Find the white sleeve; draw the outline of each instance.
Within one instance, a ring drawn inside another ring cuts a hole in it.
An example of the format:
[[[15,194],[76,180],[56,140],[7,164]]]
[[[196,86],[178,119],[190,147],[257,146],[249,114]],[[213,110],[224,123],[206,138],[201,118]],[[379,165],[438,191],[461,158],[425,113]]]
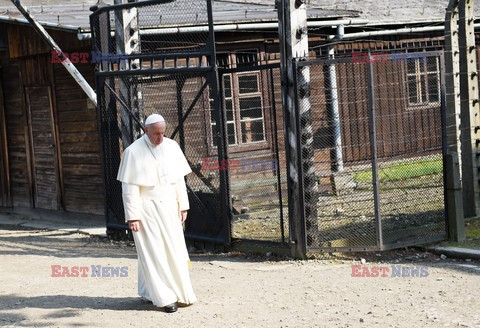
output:
[[[134,220],[141,220],[140,214],[141,212],[141,200],[139,186],[122,182],[122,197],[124,206],[125,214],[125,221]]]
[[[176,188],[177,200],[179,208],[180,211],[189,209],[189,203],[187,190],[185,182],[184,177],[179,178],[176,183]]]

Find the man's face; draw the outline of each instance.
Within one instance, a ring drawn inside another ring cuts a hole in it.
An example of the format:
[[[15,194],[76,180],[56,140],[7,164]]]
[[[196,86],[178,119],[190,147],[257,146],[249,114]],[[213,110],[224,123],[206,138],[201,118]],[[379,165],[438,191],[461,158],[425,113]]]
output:
[[[149,139],[152,144],[157,145],[161,144],[163,140],[166,127],[166,126],[165,122],[157,122],[159,123],[152,124],[146,127],[145,128],[145,132],[147,135]]]

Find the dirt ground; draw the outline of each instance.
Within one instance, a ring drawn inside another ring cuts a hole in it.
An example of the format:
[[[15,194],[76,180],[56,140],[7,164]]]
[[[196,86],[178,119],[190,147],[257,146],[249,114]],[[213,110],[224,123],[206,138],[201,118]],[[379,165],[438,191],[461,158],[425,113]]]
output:
[[[112,242],[105,239],[70,232],[39,230],[23,230],[19,227],[0,226],[0,325],[10,327],[213,327],[434,327],[480,327],[480,262],[448,259],[413,249],[381,253],[343,255],[322,260],[297,261],[281,258],[234,253],[226,254],[213,254],[192,250],[192,279],[199,302],[189,307],[180,308],[175,314],[167,314],[137,296],[137,266],[135,248],[128,242]],[[400,265],[406,268],[426,267],[428,277],[378,277],[352,277],[352,264],[370,268]],[[75,266],[126,267],[127,277],[91,277],[91,269],[86,277],[52,277],[52,264],[71,268]]]

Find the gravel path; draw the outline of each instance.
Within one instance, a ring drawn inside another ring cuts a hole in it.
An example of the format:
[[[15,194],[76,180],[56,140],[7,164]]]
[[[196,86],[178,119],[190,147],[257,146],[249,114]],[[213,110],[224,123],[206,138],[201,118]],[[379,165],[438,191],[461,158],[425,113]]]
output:
[[[446,259],[416,250],[409,250],[372,254],[355,254],[321,260],[298,261],[241,254],[207,254],[199,252],[192,252],[192,278],[199,302],[190,307],[180,308],[177,313],[167,314],[136,296],[136,251],[130,243],[109,241],[95,237],[58,231],[31,230],[2,226],[0,232],[0,326],[48,327],[264,327],[480,327],[480,262]],[[68,267],[70,272],[73,266],[88,267],[94,266],[127,268],[128,277],[91,277],[91,269],[86,277],[52,277],[52,264]],[[360,273],[367,268],[401,265],[405,268],[426,267],[428,277],[352,277],[352,265],[361,265]]]

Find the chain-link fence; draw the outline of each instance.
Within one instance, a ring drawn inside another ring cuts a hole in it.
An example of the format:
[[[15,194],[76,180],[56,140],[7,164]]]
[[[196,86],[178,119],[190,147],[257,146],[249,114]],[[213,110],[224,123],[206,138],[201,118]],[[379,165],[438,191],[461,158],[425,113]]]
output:
[[[280,69],[278,64],[268,65],[257,65],[255,54],[238,52],[221,63],[224,67],[219,70],[220,75],[222,102],[226,117],[228,148],[230,163],[230,187],[233,217],[232,226],[232,238],[266,241],[286,242],[289,233],[288,222],[288,203],[285,144],[284,140],[281,90],[280,85]]]
[[[297,62],[297,102],[300,148],[286,149],[284,112],[282,105],[279,64],[262,65],[258,52],[238,50],[216,54],[210,1],[157,0],[99,8],[91,17],[94,50],[99,54],[97,78],[105,176],[107,228],[125,230],[121,188],[116,176],[123,149],[143,134],[142,124],[146,116],[155,112],[161,113],[167,121],[167,135],[178,142],[185,154],[194,173],[187,177],[192,220],[187,221],[186,234],[189,238],[227,245],[231,239],[276,242],[285,245],[296,240],[290,228],[305,225],[307,251],[382,249],[444,239],[446,235],[446,219],[444,213],[443,155],[442,87],[442,55],[436,52],[409,54],[401,53],[375,54],[353,53],[351,58]],[[288,211],[289,195],[297,172],[287,172],[290,151],[299,151],[294,158],[302,158],[299,187],[302,193],[303,217],[294,217]],[[196,26],[185,26],[186,21]]]
[[[176,140],[181,147],[193,171],[186,179],[189,193],[190,207],[190,215],[197,220],[187,220],[187,236],[189,231],[205,236],[218,236],[229,230],[223,218],[220,182],[220,170],[204,170],[205,158],[209,158],[210,151],[208,139],[210,124],[208,93],[211,88],[208,77],[201,73],[193,74],[183,74],[153,75],[147,76],[134,76],[130,78],[142,92],[143,105],[141,115],[141,120],[153,113],[161,113],[167,123],[166,136]],[[101,115],[105,170],[106,177],[107,205],[111,227],[122,223],[124,218],[121,191],[121,185],[116,179],[119,161],[123,150],[137,138],[135,127],[119,97],[119,92],[109,86],[122,86],[122,77],[111,77],[105,79],[103,92],[105,99],[101,104]],[[214,161],[218,161],[217,153]],[[214,134],[212,138],[217,139]]]
[[[91,25],[95,51],[97,62],[110,62],[112,68],[123,69],[130,64],[135,68],[154,67],[161,65],[154,59],[160,59],[157,54],[169,54],[188,53],[192,56],[210,46],[214,36],[210,32],[211,11],[209,11],[211,1],[203,0],[150,0],[145,1],[105,7],[98,9],[91,17]],[[131,62],[127,56],[133,54],[137,54],[140,62]],[[126,59],[124,65],[114,65],[121,59]],[[109,57],[117,58],[117,62],[113,64]],[[176,27],[183,26],[183,30]]]
[[[303,122],[303,129],[312,129],[313,141],[302,138],[303,168],[304,181],[316,181],[305,185],[305,207],[317,209],[306,214],[306,237],[308,249],[312,251],[383,249],[446,239],[446,219],[444,205],[442,138],[444,131],[442,127],[442,57],[440,53],[431,53],[378,54],[358,53],[349,58],[304,62],[298,64],[297,73],[299,86],[309,78],[309,92],[298,92],[299,113],[310,111],[310,119]],[[311,154],[311,168],[308,160],[305,154]]]
[[[153,113],[162,113],[167,123],[166,136],[176,140],[182,149],[193,171],[186,179],[190,203],[190,215],[196,219],[186,222],[186,237],[225,245],[230,239],[230,221],[228,179],[228,172],[221,170],[204,170],[205,160],[213,155],[218,163],[226,159],[224,126],[221,111],[218,78],[215,69],[215,53],[210,0],[196,1],[166,1],[160,0],[111,6],[98,9],[91,17],[94,50],[98,55],[96,80],[99,101],[106,196],[107,229],[125,231],[124,214],[121,193],[121,185],[116,178],[122,151],[143,134],[142,124],[147,116]],[[176,35],[174,26],[188,22],[205,25],[202,31],[195,31]],[[220,123],[212,127],[212,119]]]

